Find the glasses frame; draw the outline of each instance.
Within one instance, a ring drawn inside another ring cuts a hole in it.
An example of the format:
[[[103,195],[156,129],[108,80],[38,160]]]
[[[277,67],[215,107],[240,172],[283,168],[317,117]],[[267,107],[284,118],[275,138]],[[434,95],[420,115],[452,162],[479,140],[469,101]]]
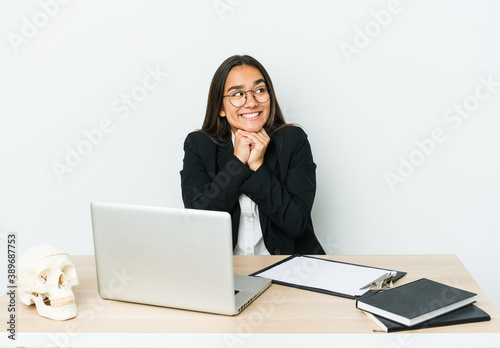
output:
[[[236,91],[232,93],[239,92],[243,92],[244,94],[244,103],[241,105],[237,106],[232,103],[230,98],[232,94],[224,95],[222,96],[224,97],[228,97],[230,102],[232,106],[237,108],[241,107],[246,104],[247,100],[247,94],[248,92],[252,92],[252,96],[255,101],[260,104],[262,104],[268,102],[271,98],[271,88],[270,88],[266,86],[259,86],[252,89],[245,91]],[[265,87],[268,91],[269,97],[266,101],[262,102],[259,102],[255,97],[255,90]]]

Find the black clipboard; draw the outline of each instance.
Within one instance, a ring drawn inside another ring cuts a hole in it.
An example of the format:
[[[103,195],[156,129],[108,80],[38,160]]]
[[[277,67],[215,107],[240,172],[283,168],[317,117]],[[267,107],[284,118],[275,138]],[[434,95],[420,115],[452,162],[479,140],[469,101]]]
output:
[[[378,292],[380,290],[369,290],[362,295],[358,296],[353,296],[349,294],[342,293],[314,287],[305,286],[293,283],[286,282],[278,280],[272,279],[272,283],[296,288],[306,290],[347,298],[356,300],[363,297],[370,296]],[[265,268],[251,274],[251,276],[259,276],[259,274],[277,266],[287,262],[297,257],[302,257],[315,259],[325,261],[349,265],[374,269],[384,270],[384,268],[373,267],[369,266],[356,264],[325,259],[322,258],[303,255],[296,254],[288,257]],[[391,280],[396,281],[406,275],[406,272],[399,271],[393,270],[397,272],[395,276]]]

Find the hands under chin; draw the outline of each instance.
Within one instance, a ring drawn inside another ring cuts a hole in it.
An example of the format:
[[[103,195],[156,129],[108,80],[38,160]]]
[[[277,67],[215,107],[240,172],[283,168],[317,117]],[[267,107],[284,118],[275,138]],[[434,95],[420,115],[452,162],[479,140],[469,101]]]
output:
[[[259,132],[249,132],[241,130],[238,130],[235,135],[234,146],[234,153],[236,157],[251,169],[255,171],[262,165],[267,147],[269,143],[270,139],[263,127]]]

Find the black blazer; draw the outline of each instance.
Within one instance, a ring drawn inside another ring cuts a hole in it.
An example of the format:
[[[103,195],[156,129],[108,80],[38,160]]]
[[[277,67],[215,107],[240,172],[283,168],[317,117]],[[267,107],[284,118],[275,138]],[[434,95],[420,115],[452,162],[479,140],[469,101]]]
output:
[[[241,162],[233,153],[233,144],[223,147],[215,144],[210,137],[200,132],[191,132],[186,138],[184,145],[185,152],[181,177],[182,197],[186,208],[225,211],[230,213],[232,218],[233,249],[237,242],[240,214],[239,197],[243,192],[258,205],[260,220],[264,243],[270,254],[325,254],[314,233],[311,216],[316,187],[315,166],[307,136],[301,128],[293,126],[287,126],[271,137],[264,159],[263,165],[255,172]]]

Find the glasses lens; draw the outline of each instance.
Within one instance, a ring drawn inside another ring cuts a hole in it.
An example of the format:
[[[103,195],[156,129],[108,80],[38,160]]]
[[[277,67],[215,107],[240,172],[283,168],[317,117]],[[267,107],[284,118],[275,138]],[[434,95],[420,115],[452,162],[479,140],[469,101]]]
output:
[[[253,93],[254,97],[259,103],[263,103],[268,101],[270,97],[270,95],[268,89],[265,87],[259,87],[255,89]]]
[[[236,91],[232,93],[229,98],[231,104],[236,107],[240,107],[244,105],[246,101],[246,97],[244,92],[242,91]]]

